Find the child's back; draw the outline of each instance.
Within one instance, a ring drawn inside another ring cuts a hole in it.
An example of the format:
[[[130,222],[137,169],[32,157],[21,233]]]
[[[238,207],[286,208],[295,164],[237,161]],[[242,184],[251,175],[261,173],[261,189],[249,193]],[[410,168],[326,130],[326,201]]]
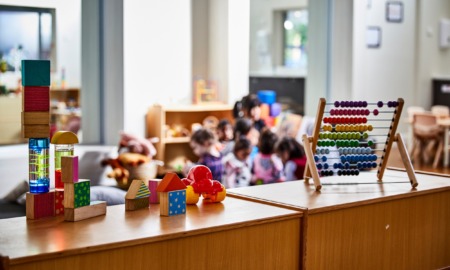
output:
[[[274,146],[277,141],[277,135],[266,129],[261,134],[259,142],[259,146],[260,152],[255,157],[253,161],[253,165],[252,169],[253,171],[252,184],[265,184],[279,182],[284,181],[283,168],[282,160],[273,154],[274,150]]]

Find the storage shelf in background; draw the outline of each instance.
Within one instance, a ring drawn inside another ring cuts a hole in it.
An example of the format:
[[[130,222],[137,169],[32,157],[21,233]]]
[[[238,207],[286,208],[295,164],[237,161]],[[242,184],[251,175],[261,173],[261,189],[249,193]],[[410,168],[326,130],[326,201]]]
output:
[[[186,105],[168,106],[163,109],[167,112],[204,112],[209,111],[207,112],[223,111],[227,111],[232,110],[233,107],[229,105],[225,104],[204,104],[200,105]]]
[[[164,138],[165,143],[167,144],[184,143],[189,143],[190,141],[190,137],[171,137],[167,138]]]

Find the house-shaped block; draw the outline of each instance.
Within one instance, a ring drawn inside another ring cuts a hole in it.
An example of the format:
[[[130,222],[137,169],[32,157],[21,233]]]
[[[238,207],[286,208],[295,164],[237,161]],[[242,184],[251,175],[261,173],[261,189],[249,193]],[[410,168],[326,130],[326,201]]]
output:
[[[165,216],[171,216],[186,213],[186,186],[180,179],[177,174],[173,173],[167,173],[162,180],[156,189],[159,193],[160,203],[160,215]]]
[[[148,208],[149,204],[150,191],[146,184],[145,184],[143,180],[133,180],[125,196],[125,209],[128,210],[135,210],[143,208]]]

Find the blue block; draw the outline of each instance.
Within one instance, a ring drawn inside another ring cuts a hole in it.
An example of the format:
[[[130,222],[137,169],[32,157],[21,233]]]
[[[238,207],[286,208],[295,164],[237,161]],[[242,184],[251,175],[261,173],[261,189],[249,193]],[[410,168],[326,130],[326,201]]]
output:
[[[269,104],[270,105],[276,102],[276,95],[275,91],[271,90],[261,90],[257,92],[257,94],[258,98],[261,103]]]
[[[169,192],[169,216],[171,216],[181,214],[185,214],[186,212],[186,191],[184,190],[175,190],[177,191],[173,191]]]
[[[22,86],[50,86],[50,60],[22,60]]]

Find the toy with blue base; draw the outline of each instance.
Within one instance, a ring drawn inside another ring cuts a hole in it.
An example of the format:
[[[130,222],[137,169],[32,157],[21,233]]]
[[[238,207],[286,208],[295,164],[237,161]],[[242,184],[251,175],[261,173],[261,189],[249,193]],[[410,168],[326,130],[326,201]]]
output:
[[[49,149],[50,144],[49,139],[50,130],[49,103],[50,67],[50,62],[45,60],[22,60],[22,83],[23,87],[22,118],[22,136],[29,139],[28,145],[29,159],[29,185],[30,189],[26,196],[26,215],[28,219],[35,219],[53,216],[60,211],[56,211],[58,199],[55,192],[50,191],[49,160],[50,156]]]
[[[377,168],[377,180],[381,183],[393,143],[396,142],[411,184],[413,188],[418,185],[412,164],[401,135],[396,132],[404,103],[402,97],[395,101],[370,103],[365,101],[337,101],[333,103],[327,103],[322,97],[319,102],[317,115],[312,136],[303,135],[302,139],[307,157],[307,162],[304,177],[307,184],[312,177],[317,192],[322,188],[320,177],[334,175],[336,172],[338,176],[357,176],[361,170]],[[383,149],[372,149],[373,143],[369,136],[381,136],[386,138]],[[388,129],[387,134],[370,134],[374,129],[379,130]],[[332,151],[339,152],[339,158],[331,158],[327,156]],[[392,118],[382,119],[379,115],[388,115],[392,113]],[[372,153],[372,151],[382,151],[381,157]],[[326,106],[333,106],[335,108],[325,111]],[[366,108],[374,105],[378,107],[372,110]],[[388,108],[387,112],[382,109],[386,104]],[[330,164],[331,159],[337,159],[337,161]],[[371,125],[371,121],[381,124]],[[331,151],[329,147],[339,148]],[[325,112],[331,116],[324,117]],[[389,126],[381,123],[388,122]],[[373,115],[369,120],[368,115]]]

